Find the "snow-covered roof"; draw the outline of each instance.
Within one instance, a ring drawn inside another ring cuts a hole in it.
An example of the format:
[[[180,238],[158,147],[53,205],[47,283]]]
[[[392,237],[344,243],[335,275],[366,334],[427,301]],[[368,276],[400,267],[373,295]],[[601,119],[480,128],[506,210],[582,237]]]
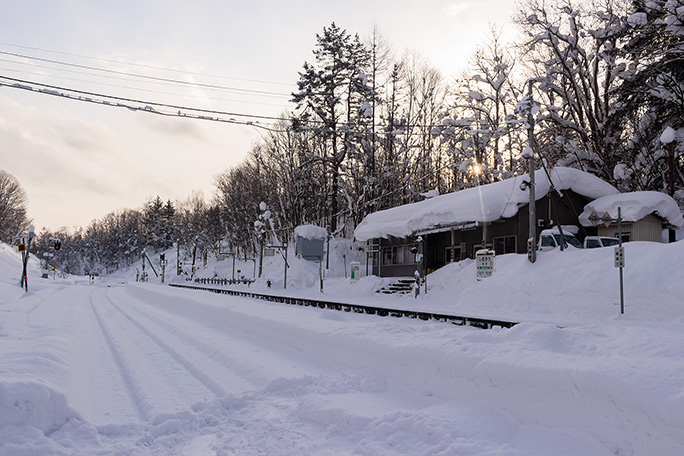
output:
[[[375,238],[404,237],[419,232],[462,224],[488,222],[516,215],[520,207],[529,203],[529,190],[521,190],[521,184],[528,179],[526,175],[442,195],[423,201],[368,214],[355,230],[356,240],[363,241]],[[571,190],[590,199],[594,199],[619,192],[614,187],[593,175],[572,168],[556,167],[550,171],[551,181],[557,190]],[[542,199],[550,190],[550,183],[544,169],[535,171],[536,191],[536,199]]]
[[[650,214],[654,213],[665,219],[667,223],[677,228],[684,228],[684,218],[675,200],[668,195],[654,191],[643,191],[639,192],[623,193],[601,197],[587,204],[579,219],[580,223],[585,226],[592,226],[589,217],[594,210],[600,216],[607,212],[613,220],[617,218],[618,207],[620,207],[623,221],[635,222]]]
[[[324,240],[328,237],[328,233],[326,229],[315,225],[308,224],[306,225],[301,225],[296,227],[294,233],[296,237],[300,237],[309,240]]]

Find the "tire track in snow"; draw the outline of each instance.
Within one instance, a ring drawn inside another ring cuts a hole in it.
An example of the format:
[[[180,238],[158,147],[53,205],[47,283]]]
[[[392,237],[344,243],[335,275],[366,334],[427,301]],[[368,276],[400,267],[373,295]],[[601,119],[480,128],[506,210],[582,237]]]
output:
[[[113,307],[119,311],[123,316],[163,350],[189,373],[201,383],[218,398],[226,396],[228,392],[208,375],[200,369],[193,363],[146,327],[121,308],[107,294],[107,298]],[[172,332],[175,330],[169,325],[159,325],[164,329]]]
[[[94,301],[94,293],[91,293],[89,298],[91,307],[96,320],[110,353],[115,362],[119,374],[123,381],[128,394],[132,399],[132,403],[135,411],[140,421],[150,422],[150,418],[145,408],[141,407],[141,404],[146,403],[139,391],[135,386],[129,372],[132,372],[131,367],[126,362],[123,354],[116,346],[110,333],[106,328],[99,313],[96,309]]]
[[[155,425],[189,411],[201,404],[207,404],[217,401],[217,396],[208,386],[186,369],[184,365],[176,360],[174,356],[153,340],[149,334],[124,315],[115,305],[108,295],[109,287],[100,290],[99,311],[100,324],[104,329],[111,344],[117,352],[127,386],[141,411],[141,416],[146,422]]]
[[[237,337],[233,334],[229,334],[227,328],[219,326],[217,334],[230,338],[230,342],[224,339],[219,343],[214,343],[198,337],[174,324],[169,320],[165,321],[161,318],[142,309],[145,305],[149,305],[180,318],[185,318],[178,314],[169,310],[168,303],[159,306],[154,300],[145,301],[131,295],[129,289],[118,288],[140,305],[134,307],[136,313],[143,316],[161,328],[167,333],[176,337],[185,347],[189,347],[219,366],[224,371],[226,376],[235,379],[238,383],[243,385],[239,391],[232,391],[226,392],[235,394],[264,387],[269,382],[275,378],[279,378],[278,370],[273,367],[284,361],[272,354],[261,352],[258,358],[251,358],[244,356],[250,349],[261,348],[247,341],[248,337],[244,333]],[[215,315],[204,315],[197,312],[196,306],[193,314],[186,316],[195,319],[200,316],[202,325],[209,322],[216,324]],[[268,342],[261,340],[262,345]],[[242,349],[233,348],[240,346]],[[259,359],[258,364],[254,359]],[[229,349],[227,345],[234,347]],[[233,384],[232,380],[228,382]]]

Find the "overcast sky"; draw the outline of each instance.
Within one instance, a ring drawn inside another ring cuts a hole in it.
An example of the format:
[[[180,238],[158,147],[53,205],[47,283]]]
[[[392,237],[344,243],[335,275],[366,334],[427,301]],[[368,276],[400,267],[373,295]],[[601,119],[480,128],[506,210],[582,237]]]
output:
[[[398,55],[408,48],[419,52],[448,77],[459,75],[477,46],[483,43],[491,23],[503,27],[505,35],[515,31],[509,20],[514,10],[514,0],[360,0],[329,2],[320,0],[252,1],[144,1],[26,0],[4,1],[0,21],[0,76],[67,88],[146,101],[261,116],[277,116],[292,107],[287,96],[295,89],[302,63],[311,60],[316,34],[333,21],[348,32],[366,36],[374,22]],[[27,192],[29,214],[34,220],[36,229],[85,226],[115,210],[141,207],[145,201],[158,195],[165,200],[185,200],[193,190],[203,191],[207,200],[214,194],[213,177],[240,162],[261,133],[256,127],[170,117],[70,100],[0,85],[0,168],[15,176]],[[136,74],[222,87],[186,86],[158,80],[141,80]],[[232,116],[237,122],[255,119]],[[109,74],[92,68],[118,71]]]

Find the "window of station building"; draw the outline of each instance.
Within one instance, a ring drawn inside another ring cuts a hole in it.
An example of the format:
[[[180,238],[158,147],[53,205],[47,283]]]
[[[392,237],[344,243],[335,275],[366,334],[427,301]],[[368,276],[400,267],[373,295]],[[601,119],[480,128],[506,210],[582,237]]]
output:
[[[393,265],[414,264],[414,255],[410,251],[411,245],[398,245],[394,246],[383,247],[383,265]]]
[[[453,261],[456,262],[462,260],[462,252],[463,250],[461,246],[457,246],[453,247],[450,246],[445,247],[445,253],[444,258],[445,263],[449,263]]]
[[[493,246],[495,251],[497,255],[500,255],[510,253],[516,253],[517,240],[515,235],[510,236],[496,237],[493,240]]]

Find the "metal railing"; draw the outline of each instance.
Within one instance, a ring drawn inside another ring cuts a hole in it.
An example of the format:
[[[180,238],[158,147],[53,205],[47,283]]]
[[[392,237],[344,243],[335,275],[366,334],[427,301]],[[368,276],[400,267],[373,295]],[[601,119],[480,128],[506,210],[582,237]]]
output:
[[[234,296],[250,298],[293,305],[367,314],[380,316],[404,317],[423,320],[433,320],[446,322],[461,326],[470,326],[483,329],[490,329],[494,327],[509,328],[513,327],[518,322],[453,315],[419,311],[414,310],[396,309],[339,302],[305,298],[273,295],[253,292],[182,284],[169,284],[169,286],[207,291]],[[224,281],[229,279],[204,279],[208,280],[220,280]]]

